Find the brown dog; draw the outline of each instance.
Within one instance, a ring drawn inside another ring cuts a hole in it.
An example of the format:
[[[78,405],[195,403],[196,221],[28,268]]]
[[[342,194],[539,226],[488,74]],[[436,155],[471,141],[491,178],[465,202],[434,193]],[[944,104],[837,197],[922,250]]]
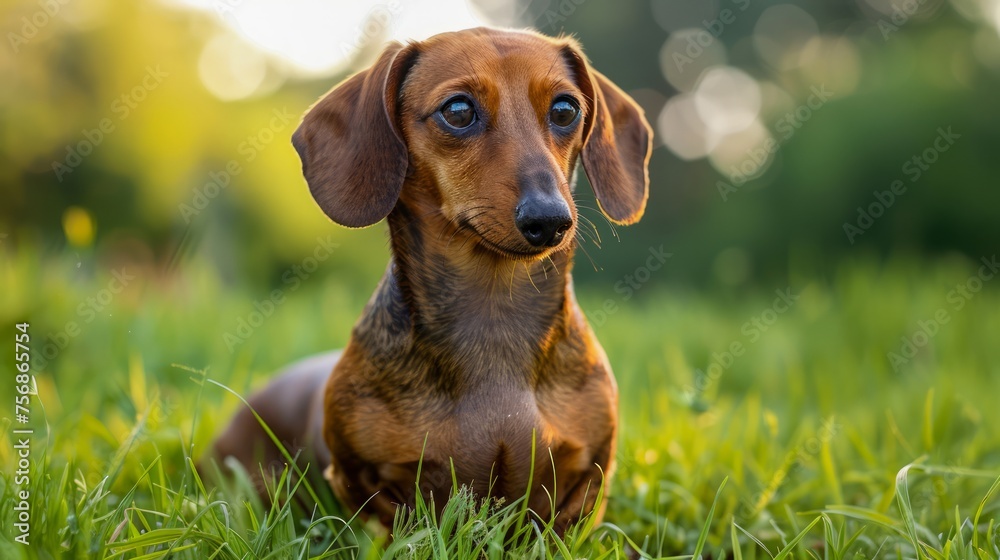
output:
[[[291,452],[304,449],[323,469],[337,497],[353,509],[363,506],[389,525],[399,504],[414,505],[418,464],[422,465],[420,491],[442,506],[452,487],[452,475],[478,493],[512,500],[525,496],[532,480],[528,505],[543,521],[554,515],[558,532],[594,508],[599,486],[610,480],[616,443],[617,388],[606,357],[576,303],[570,275],[577,223],[572,177],[580,155],[604,215],[617,224],[632,224],[642,216],[647,198],[651,131],[637,104],[603,76],[590,68],[575,40],[522,32],[481,28],[438,35],[421,42],[387,47],[372,67],[339,84],[310,110],[293,137],[312,196],[331,219],[347,227],[366,227],[387,217],[393,255],[387,271],[359,320],[343,353],[316,357],[296,365],[249,401]],[[234,456],[255,472],[257,462],[282,465],[285,461],[248,410],[242,410],[216,444],[216,456]]]

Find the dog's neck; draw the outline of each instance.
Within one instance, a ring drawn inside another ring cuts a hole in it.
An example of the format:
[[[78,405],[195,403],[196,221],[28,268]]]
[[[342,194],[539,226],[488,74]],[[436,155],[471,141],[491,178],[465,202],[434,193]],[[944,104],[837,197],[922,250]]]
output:
[[[406,339],[406,352],[444,353],[432,359],[453,363],[463,376],[477,376],[476,372],[531,376],[553,345],[569,336],[576,306],[571,279],[572,247],[540,260],[512,260],[480,245],[474,232],[461,228],[446,218],[435,204],[402,199],[388,218],[393,256],[389,269],[355,333],[373,341],[368,346],[389,346]],[[392,342],[384,340],[386,330],[397,334]],[[372,339],[378,329],[383,331],[380,339]]]

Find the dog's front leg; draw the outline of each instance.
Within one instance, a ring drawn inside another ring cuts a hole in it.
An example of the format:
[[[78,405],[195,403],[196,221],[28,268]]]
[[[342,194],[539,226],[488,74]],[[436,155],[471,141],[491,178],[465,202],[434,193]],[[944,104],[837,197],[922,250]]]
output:
[[[607,502],[607,497],[610,487],[603,486],[603,498],[598,505],[597,500],[603,484],[610,483],[613,465],[616,442],[616,429],[613,428],[607,438],[600,446],[594,456],[590,467],[582,473],[577,481],[563,498],[558,500],[554,525],[554,529],[559,536],[563,536],[569,527],[583,520],[584,517],[592,512],[596,516],[595,524],[600,522],[603,517]]]
[[[379,476],[376,467],[366,466],[355,469],[344,468],[335,461],[326,471],[324,475],[336,495],[349,506],[351,511],[360,511],[363,517],[367,518],[368,514],[374,514],[384,526],[391,529],[398,506],[403,503],[401,499]]]

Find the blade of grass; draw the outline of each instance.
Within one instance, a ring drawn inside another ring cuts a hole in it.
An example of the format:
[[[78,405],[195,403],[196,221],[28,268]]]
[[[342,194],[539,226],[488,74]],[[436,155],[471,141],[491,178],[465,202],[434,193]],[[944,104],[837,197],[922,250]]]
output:
[[[789,542],[774,558],[774,560],[784,560],[784,558],[788,557],[794,549],[815,525],[820,522],[821,517],[817,517],[807,526],[793,538]]]
[[[733,556],[733,560],[743,560],[743,556],[741,547],[739,541],[735,521],[731,523],[731,539]]]
[[[700,532],[698,540],[692,556],[696,560],[700,560],[711,526],[715,513],[716,508],[722,492],[726,485],[728,478],[727,476],[719,486],[709,512]]]
[[[992,497],[1000,488],[1000,477],[998,477],[991,486],[981,501],[977,509],[973,520],[972,545],[975,550],[979,548],[978,532],[979,523],[982,513],[986,505]]]

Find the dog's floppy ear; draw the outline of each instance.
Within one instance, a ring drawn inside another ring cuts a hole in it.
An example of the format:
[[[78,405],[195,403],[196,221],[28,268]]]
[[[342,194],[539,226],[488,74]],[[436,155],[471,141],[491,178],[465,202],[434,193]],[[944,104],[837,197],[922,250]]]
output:
[[[310,109],[292,137],[292,142],[302,161],[303,172],[312,195],[321,208],[334,221],[347,227],[363,227],[372,225],[388,215],[398,200],[408,166],[408,152],[397,125],[397,100],[406,72],[415,63],[417,50],[415,45],[405,46],[393,41],[371,67],[350,77],[336,86]]]
[[[591,68],[575,43],[571,42],[564,47],[564,52],[585,97],[587,106],[583,132],[584,138],[582,157],[584,167],[602,211],[613,222],[624,225],[635,223],[643,216],[648,196],[648,166],[652,145],[652,131],[640,108],[630,97],[604,76]]]

